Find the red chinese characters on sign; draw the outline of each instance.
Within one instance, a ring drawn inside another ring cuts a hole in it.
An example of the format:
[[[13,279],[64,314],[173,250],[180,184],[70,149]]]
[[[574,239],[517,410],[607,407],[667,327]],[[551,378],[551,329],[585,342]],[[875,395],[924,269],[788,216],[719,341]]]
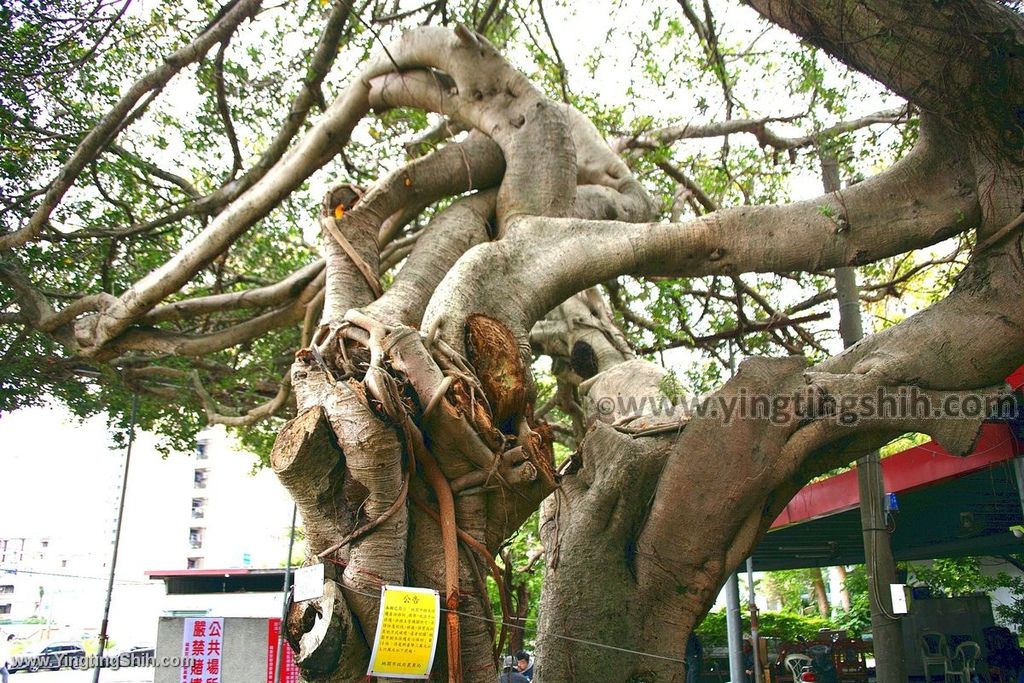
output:
[[[270,618],[268,622],[267,649],[267,683],[274,683],[274,665],[279,638],[281,618]],[[299,683],[299,671],[295,663],[294,652],[288,643],[285,641],[281,643],[281,666],[278,683]]]
[[[223,618],[186,618],[184,624],[182,653],[183,661],[181,669],[181,683],[221,683],[221,669],[223,630]]]

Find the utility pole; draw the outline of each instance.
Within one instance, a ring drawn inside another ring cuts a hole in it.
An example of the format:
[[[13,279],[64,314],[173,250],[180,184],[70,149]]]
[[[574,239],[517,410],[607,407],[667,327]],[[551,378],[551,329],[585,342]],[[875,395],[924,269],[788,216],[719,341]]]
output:
[[[132,401],[128,443],[125,460],[118,512],[115,529],[115,535],[104,610],[99,636],[99,648],[93,678],[93,683],[98,683],[101,669],[100,663],[102,659],[106,645],[109,615],[112,597],[125,502],[129,471],[130,460],[135,437],[138,406],[138,396],[133,394]]]
[[[907,682],[901,623],[898,616],[893,614],[889,586],[896,582],[896,569],[883,507],[884,485],[879,453],[875,451],[857,461],[858,484],[860,500],[860,510],[871,613],[873,647],[875,658],[877,683],[903,683]],[[835,268],[835,281],[840,314],[840,333],[845,347],[849,347],[864,337],[855,268]],[[841,184],[837,160],[833,153],[819,150],[825,192],[840,192]]]
[[[730,681],[740,683],[746,680],[742,654],[742,631],[738,577],[738,573],[732,573],[726,583],[726,608],[727,638],[729,653],[729,659]]]
[[[748,604],[751,629],[750,628],[751,644],[753,649],[754,683],[763,683],[763,668],[764,664],[761,660],[760,652],[758,610],[756,603],[752,557],[748,557],[746,561],[747,578],[748,586]]]
[[[278,627],[278,637],[275,652],[273,683],[279,683],[281,671],[282,653],[284,642],[283,634],[288,611],[291,579],[291,561],[294,544],[297,515],[297,505],[293,505],[293,511],[290,529],[290,534],[283,591],[282,617]]]
[[[741,683],[746,681],[742,650],[743,646],[742,637],[742,626],[739,587],[739,574],[738,570],[730,575],[726,583],[726,621],[729,658],[730,681],[734,683]],[[728,357],[730,378],[736,374],[736,354],[730,339],[728,345]]]

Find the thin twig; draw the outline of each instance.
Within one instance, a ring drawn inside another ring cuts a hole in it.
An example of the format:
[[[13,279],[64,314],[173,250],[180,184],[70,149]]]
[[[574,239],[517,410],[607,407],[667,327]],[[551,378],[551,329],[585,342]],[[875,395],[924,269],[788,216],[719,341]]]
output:
[[[226,180],[233,180],[243,167],[242,157],[227,98],[224,71],[224,64],[225,52],[230,42],[230,38],[222,42],[216,54],[214,62],[214,82],[218,109],[231,148],[233,160],[231,169]]]

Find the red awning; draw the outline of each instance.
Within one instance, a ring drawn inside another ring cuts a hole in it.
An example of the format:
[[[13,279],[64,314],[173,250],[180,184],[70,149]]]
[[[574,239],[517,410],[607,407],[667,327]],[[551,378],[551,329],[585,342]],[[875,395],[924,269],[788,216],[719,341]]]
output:
[[[1007,379],[1008,384],[1015,390],[1024,387],[1024,365],[1013,373]]]
[[[882,460],[883,477],[886,491],[898,494],[966,475],[1012,458],[1023,450],[1007,424],[984,424],[975,452],[967,457],[952,456],[933,441],[896,454]],[[846,472],[806,486],[794,497],[771,526],[775,529],[856,508],[859,504],[859,496],[856,467]]]
[[[150,570],[145,572],[146,576],[152,579],[160,579],[168,577],[221,576],[233,576],[246,575],[251,573],[251,569],[241,568],[233,568],[231,569],[186,569],[164,570]]]
[[[1006,424],[985,424],[974,452],[966,457],[953,456],[932,441],[885,458],[882,462],[885,491],[899,494],[969,474],[1010,459],[1024,450]],[[859,496],[856,467],[846,472],[806,486],[794,497],[771,526],[775,529],[859,507]],[[1007,383],[1015,390],[1024,387],[1024,365],[1007,378]]]

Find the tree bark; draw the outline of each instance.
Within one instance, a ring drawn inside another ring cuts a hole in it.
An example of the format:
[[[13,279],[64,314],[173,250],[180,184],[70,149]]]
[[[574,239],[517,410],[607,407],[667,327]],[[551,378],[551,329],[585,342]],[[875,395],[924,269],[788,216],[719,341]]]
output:
[[[814,568],[809,571],[815,597],[816,604],[819,615],[826,619],[830,617],[830,606],[828,597],[822,575],[821,568]]]
[[[573,294],[621,273],[684,275],[821,268],[860,263],[959,234],[975,223],[988,230],[995,213],[981,207],[970,139],[936,120],[927,120],[916,152],[887,173],[842,192],[791,206],[723,211],[684,225],[612,223],[608,218],[645,221],[652,206],[622,164],[569,109],[551,108],[476,35],[430,31],[404,39],[397,62],[411,69],[370,77],[366,99],[373,107],[411,105],[434,109],[488,133],[504,158],[504,174],[482,138],[459,143],[479,161],[475,171],[416,181],[415,168],[450,168],[453,154],[425,156],[343,207],[343,216],[325,238],[327,293],[322,328],[295,366],[295,386],[301,409],[314,411],[304,432],[312,439],[327,423],[345,460],[334,489],[351,492],[343,529],[315,523],[327,530],[312,550],[344,566],[335,576],[364,649],[372,640],[377,608],[371,595],[383,580],[436,587],[460,619],[449,618],[436,666],[452,680],[493,680],[495,631],[483,582],[498,549],[543,499],[541,530],[546,564],[537,637],[536,680],[683,680],[683,645],[730,572],[748,555],[787,501],[809,478],[909,430],[928,432],[954,453],[970,452],[981,421],[938,421],[902,416],[845,425],[824,401],[808,415],[782,414],[775,419],[733,419],[721,413],[681,416],[662,409],[664,370],[633,357],[596,293]],[[802,359],[749,359],[712,398],[730,406],[749,396],[791,396],[808,400],[915,386],[937,400],[956,390],[989,390],[1022,361],[1013,348],[1024,348],[1024,308],[1020,304],[1022,257],[1016,236],[977,253],[952,294],[934,307],[810,369]],[[477,193],[435,216],[390,290],[379,298],[372,290],[380,235],[389,218],[438,194],[474,186],[472,178],[500,179],[496,193]],[[533,391],[528,369],[531,347],[562,362],[568,400],[581,402],[577,453],[555,474],[548,428],[533,417]],[[575,161],[558,153],[536,170],[526,161],[538,144],[565,148],[573,141]],[[448,94],[440,98],[436,74],[417,69],[443,69]],[[467,68],[467,54],[478,51],[485,67]],[[494,78],[509,78],[507,89],[493,88]]]
[[[846,566],[838,565],[833,568],[836,579],[839,585],[839,594],[843,611],[849,612],[852,606],[850,593],[846,584],[847,576]]]

